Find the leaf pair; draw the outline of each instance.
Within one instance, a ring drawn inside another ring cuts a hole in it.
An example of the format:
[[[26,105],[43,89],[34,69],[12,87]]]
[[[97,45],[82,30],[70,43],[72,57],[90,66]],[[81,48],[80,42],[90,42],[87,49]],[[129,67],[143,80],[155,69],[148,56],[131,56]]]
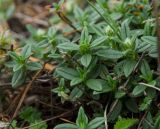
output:
[[[81,107],[80,107],[76,121],[76,124],[71,124],[67,123],[63,124],[60,124],[53,128],[56,129],[95,129],[99,127],[104,123],[104,118],[102,117],[97,117],[89,122],[88,123],[88,118],[85,113],[83,108]]]

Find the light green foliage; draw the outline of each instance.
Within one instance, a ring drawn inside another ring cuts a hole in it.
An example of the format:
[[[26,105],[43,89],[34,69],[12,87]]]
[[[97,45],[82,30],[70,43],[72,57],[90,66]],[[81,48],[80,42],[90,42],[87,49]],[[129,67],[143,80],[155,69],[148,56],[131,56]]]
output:
[[[136,124],[138,121],[137,119],[131,119],[127,118],[129,119],[121,119],[117,121],[114,127],[114,129],[130,129],[128,128]]]
[[[34,123],[35,121],[40,119],[41,115],[41,113],[36,109],[32,107],[27,107],[23,108],[23,109],[20,114],[20,118],[25,120],[26,121],[30,123]]]
[[[37,108],[30,107],[27,107],[23,108],[22,112],[21,110],[19,117],[20,115],[20,118],[24,120],[24,121],[29,123],[31,127],[28,129],[47,129],[48,126],[47,126],[46,122],[42,122],[41,116],[41,112],[36,109]]]

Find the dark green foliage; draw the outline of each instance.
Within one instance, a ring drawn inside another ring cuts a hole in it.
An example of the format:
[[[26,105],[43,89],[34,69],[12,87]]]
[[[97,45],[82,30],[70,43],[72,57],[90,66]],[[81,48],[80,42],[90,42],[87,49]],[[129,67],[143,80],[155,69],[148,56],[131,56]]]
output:
[[[13,87],[19,86],[27,80],[28,78],[27,74],[42,68],[42,64],[39,62],[32,62],[28,60],[30,56],[36,57],[46,62],[50,62],[54,61],[57,65],[55,70],[51,73],[54,78],[56,78],[57,84],[52,91],[56,95],[61,98],[61,102],[70,101],[77,104],[83,105],[84,107],[89,105],[92,108],[92,114],[84,111],[85,108],[80,107],[75,123],[58,124],[54,129],[100,129],[108,125],[117,129],[128,129],[133,127],[137,128],[148,129],[146,128],[156,129],[160,128],[160,123],[158,102],[160,87],[155,85],[158,77],[156,73],[157,69],[157,44],[155,19],[152,15],[152,7],[148,0],[129,0],[118,4],[114,7],[110,7],[105,0],[88,1],[88,0],[84,2],[88,5],[82,9],[76,5],[68,16],[73,21],[68,23],[75,31],[75,33],[67,37],[62,33],[66,31],[70,32],[70,28],[67,27],[61,30],[57,30],[53,27],[48,28],[48,30],[38,30],[29,25],[27,27],[31,34],[28,40],[24,42],[20,55],[13,51],[8,52],[8,54],[13,60],[7,63],[5,66],[12,67],[13,71],[12,84]],[[40,114],[32,108],[27,108],[22,111],[21,116],[19,117],[32,124],[40,121]],[[56,11],[61,11],[61,4],[65,1],[61,1],[58,3],[54,3],[53,6]],[[94,104],[90,105],[87,103],[94,103],[101,106],[98,111]],[[44,124],[40,125],[36,129],[48,127]],[[28,117],[30,113],[33,117]],[[64,22],[65,17],[61,18]]]

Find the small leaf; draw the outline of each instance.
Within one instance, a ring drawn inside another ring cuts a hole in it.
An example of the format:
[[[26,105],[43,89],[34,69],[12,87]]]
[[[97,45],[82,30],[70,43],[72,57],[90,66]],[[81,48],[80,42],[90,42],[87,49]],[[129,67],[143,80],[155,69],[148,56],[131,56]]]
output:
[[[145,60],[143,60],[141,67],[141,72],[142,74],[147,76],[148,75],[152,74],[151,69],[150,71],[150,67],[147,61]]]
[[[58,54],[52,53],[54,54],[49,54],[48,57],[55,59],[57,59],[63,57],[59,54]]]
[[[22,53],[22,57],[26,58],[25,59],[29,57],[32,53],[31,52],[31,45],[25,45],[22,50],[21,55]]]
[[[91,89],[97,91],[101,91],[102,89],[102,84],[100,80],[101,79],[89,79],[86,83],[87,86]]]
[[[140,105],[139,109],[140,111],[144,111],[148,109],[150,106],[152,102],[152,98],[151,98],[148,96],[144,98],[142,103]]]
[[[114,90],[114,88],[110,85],[109,85],[107,81],[101,80],[100,81],[100,82],[102,86],[102,90],[100,91],[94,91],[93,94],[96,95],[97,94],[110,92]],[[114,83],[111,84],[114,85]]]
[[[12,87],[14,87],[14,88],[20,85],[24,82],[25,78],[25,72],[21,69],[15,72],[14,73],[12,79]]]
[[[8,61],[10,62],[6,62],[5,65],[6,67],[10,68],[14,67],[15,64],[16,66],[17,62],[13,61]]]
[[[70,85],[73,86],[78,84],[82,82],[82,79],[80,78],[73,78],[71,81]]]
[[[121,32],[121,36],[124,41],[125,39],[130,37],[130,30],[129,26],[128,19],[126,20],[122,23]]]
[[[77,124],[79,128],[84,129],[87,127],[88,122],[88,118],[85,113],[83,107],[80,107],[78,114],[78,116],[76,120],[76,124]]]
[[[48,126],[47,123],[42,120],[38,120],[30,124],[31,127],[28,129],[47,129]]]
[[[148,63],[146,60],[143,60],[142,65],[141,63],[141,68],[140,69],[143,76],[143,78],[145,78],[148,82],[152,80],[152,72]]]
[[[81,62],[83,66],[88,67],[89,63],[90,64],[92,57],[90,54],[86,54],[81,57]]]
[[[159,115],[156,119],[156,121],[154,125],[153,129],[159,129],[160,127],[160,117]]]
[[[115,94],[115,98],[117,99],[121,98],[127,94],[123,91],[122,90],[118,90]]]
[[[69,97],[71,101],[75,101],[83,95],[83,91],[77,87],[75,87],[71,92]]]
[[[130,98],[126,100],[125,103],[126,107],[132,112],[134,113],[138,113],[139,109],[138,111],[138,106],[135,99],[134,98]]]
[[[41,118],[41,112],[37,110],[37,109],[30,106],[26,107],[24,107],[22,111],[20,113],[19,117],[27,122],[32,123],[36,121],[36,120],[40,120]]]
[[[23,66],[23,64],[16,63],[13,68],[13,70],[14,72],[20,70]]]
[[[109,122],[115,121],[116,118],[118,118],[118,116],[120,113],[122,109],[122,102],[120,100],[115,101],[112,104],[112,106],[115,105],[113,109],[113,111],[108,114],[108,120]],[[118,101],[118,102],[117,102]],[[115,105],[116,104],[116,105]]]
[[[141,85],[137,85],[139,86],[136,86],[133,90],[132,94],[135,96],[136,96],[145,91],[146,87],[147,86]]]
[[[15,5],[13,4],[12,3],[6,11],[6,17],[8,18],[12,17],[14,12],[15,12]]]
[[[79,50],[79,45],[72,43],[66,42],[68,43],[63,43],[58,45],[57,47],[61,49],[72,51],[75,50]]]
[[[79,74],[78,73],[75,69],[64,67],[60,67],[56,69],[56,73],[61,76],[69,80],[73,80],[71,79],[78,77]]]
[[[147,21],[145,24],[144,29],[144,35],[147,35],[145,36],[150,35],[151,35],[152,26],[151,22]]]
[[[32,71],[42,69],[42,65],[38,62],[29,62],[27,65],[27,69]]]
[[[132,72],[136,64],[136,61],[132,60],[126,60],[124,64],[124,73],[127,78]]]
[[[127,129],[132,126],[136,124],[138,121],[137,119],[128,119],[130,118],[124,119],[125,118],[122,119],[117,121],[115,125],[114,124],[114,129]]]
[[[99,126],[103,124],[105,120],[104,121],[104,117],[96,117],[96,118],[90,121],[88,125],[88,129],[95,129],[99,127],[101,127]]]
[[[103,57],[109,59],[118,59],[122,57],[123,57],[124,54],[122,54],[124,53],[116,50],[110,50],[112,49],[108,50],[99,50],[96,54],[101,57]]]
[[[65,123],[67,124],[60,124],[53,128],[56,129],[78,129],[76,125]]]
[[[152,36],[143,36],[141,39],[146,43],[150,44],[151,45],[156,45],[157,43],[157,38]]]
[[[152,115],[150,111],[148,111],[147,115],[144,122],[143,121],[143,125],[142,125],[144,129],[151,129],[149,128],[154,129],[158,129],[158,126],[157,128],[153,128],[152,124],[153,126],[154,124]],[[159,123],[160,125],[160,122],[158,122]]]
[[[89,35],[87,27],[84,27],[82,31],[80,39],[80,43],[87,42],[89,41]]]
[[[16,61],[20,60],[19,59],[19,55],[18,55],[14,52],[11,51],[7,53]]]
[[[103,37],[100,37],[94,40],[91,44],[91,48],[93,48],[100,45],[100,44],[104,42],[107,38],[106,36],[101,36]]]
[[[148,44],[141,42],[143,43],[138,44],[136,50],[139,52],[143,52],[149,49],[151,46],[152,45]]]
[[[153,47],[152,48],[149,52],[149,56],[155,58],[159,57],[158,56],[157,50],[157,46]]]

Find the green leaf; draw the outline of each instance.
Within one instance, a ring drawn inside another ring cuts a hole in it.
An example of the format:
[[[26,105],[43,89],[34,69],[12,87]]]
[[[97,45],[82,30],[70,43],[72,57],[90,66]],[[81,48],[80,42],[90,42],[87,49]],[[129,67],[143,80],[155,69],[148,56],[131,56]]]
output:
[[[141,72],[144,76],[145,75],[151,74],[151,72],[148,62],[145,60],[143,60],[141,67]]]
[[[112,49],[108,50],[98,50],[100,51],[96,52],[96,56],[97,55],[101,57],[103,57],[109,59],[118,59],[122,57],[123,57],[124,54],[122,54],[124,53],[116,50],[110,50]]]
[[[108,121],[111,122],[115,121],[116,118],[117,120],[119,113],[120,115],[120,113],[122,109],[122,102],[119,100],[117,100],[113,102],[112,105],[112,106],[115,105],[112,111],[112,113],[111,111],[108,115]],[[118,102],[117,103],[117,101],[118,101]]]
[[[23,128],[18,128],[17,125],[17,121],[15,120],[13,120],[10,127],[8,127],[4,126],[7,127],[2,129],[14,129],[12,128],[17,129],[21,129]],[[3,122],[1,123],[0,121],[1,125],[2,126],[3,126]]]
[[[151,98],[148,96],[146,96],[143,100],[143,101],[140,105],[139,110],[142,111],[147,110],[150,106],[152,102],[152,98]]]
[[[126,60],[124,64],[124,68],[123,66],[125,76],[128,77],[132,72],[133,71],[136,64],[136,61],[132,60]]]
[[[36,35],[37,31],[36,30],[31,24],[27,24],[29,25],[26,25],[26,27],[29,33],[31,33],[32,36]]]
[[[128,119],[130,118],[124,119],[125,118],[122,119],[117,121],[115,125],[114,124],[114,129],[127,129],[132,126],[136,124],[138,121],[137,119]]]
[[[56,35],[57,29],[54,27],[49,27],[47,34],[48,38],[50,39],[54,39]]]
[[[153,45],[157,45],[157,38],[152,36],[144,36],[141,38],[143,42]]]
[[[81,129],[86,129],[88,122],[88,118],[85,113],[83,107],[80,107],[78,114],[78,116],[76,120],[76,122],[77,126]]]
[[[27,69],[32,71],[42,69],[42,65],[38,62],[30,62],[28,63],[27,64]]]
[[[25,65],[22,64],[16,63],[13,68],[13,70],[14,72],[19,70]]]
[[[110,13],[105,12],[104,14],[102,9],[101,11],[95,6],[94,5],[94,4],[88,0],[87,1],[92,8],[101,16],[104,20],[114,31],[117,36],[120,37],[118,32],[118,28],[116,23],[111,17],[109,14]]]
[[[42,120],[38,120],[30,124],[31,127],[28,129],[47,129],[48,126],[47,123]]]
[[[10,68],[14,67],[15,64],[16,66],[17,62],[13,61],[8,61],[10,62],[6,62],[5,65],[6,67]]]
[[[91,44],[91,48],[97,47],[98,46],[106,40],[108,38],[106,36],[102,36],[94,40]]]
[[[152,72],[148,63],[146,60],[143,60],[142,65],[141,63],[141,68],[140,69],[143,76],[142,77],[148,81],[148,82],[152,80]]]
[[[74,12],[75,18],[79,20],[83,20],[81,19],[83,15],[83,11],[79,6],[75,5]],[[81,33],[81,35],[82,35],[82,34]]]
[[[55,59],[57,59],[63,57],[59,54],[58,54],[52,53],[54,54],[49,54],[48,57]]]
[[[88,43],[89,39],[89,35],[87,27],[84,27],[82,31],[80,39],[80,43]]]
[[[152,26],[151,22],[147,21],[144,27],[144,35],[147,35],[145,36],[150,35],[151,35]]]
[[[41,119],[41,114],[37,109],[30,106],[28,107],[23,108],[23,109],[20,113],[20,118],[30,123],[32,123],[36,121]]]
[[[157,46],[156,46],[152,47],[152,48],[149,52],[149,56],[155,58],[159,57],[158,56],[157,50]]]
[[[130,30],[129,26],[128,19],[126,20],[122,23],[121,30],[121,36],[124,41],[125,39],[130,37]]]
[[[136,49],[138,52],[143,52],[148,50],[151,46],[150,44],[145,44],[147,43],[139,42],[141,43],[137,44]],[[138,41],[137,40],[137,42],[138,42]]]
[[[74,69],[65,67],[58,67],[60,68],[56,68],[56,73],[61,76],[69,80],[71,80],[79,76],[78,72]]]
[[[125,91],[119,90],[115,93],[115,98],[117,99],[121,98],[126,95]]]
[[[90,54],[86,54],[81,57],[81,62],[83,66],[88,67],[89,63],[90,64],[92,57]]]
[[[96,95],[97,94],[110,92],[114,90],[114,86],[112,87],[109,83],[108,81],[100,80],[100,82],[102,86],[102,90],[100,91],[94,91],[93,94]],[[112,82],[112,85],[114,85],[114,82]]]
[[[77,87],[74,87],[74,88],[71,92],[69,97],[71,101],[75,101],[83,95],[83,91]]]
[[[82,79],[80,78],[73,78],[71,81],[70,85],[73,86],[78,84],[82,82]]]
[[[100,79],[89,79],[88,81],[87,79],[86,85],[91,89],[97,91],[101,91],[102,89],[102,84]]]
[[[12,17],[15,11],[15,5],[13,4],[11,5],[10,5],[6,12],[6,17],[8,18]],[[3,9],[2,8],[2,10],[3,10]]]
[[[126,107],[132,112],[134,113],[138,113],[139,109],[138,111],[138,106],[135,99],[134,98],[130,98],[126,100],[125,103]]]
[[[133,90],[132,94],[135,96],[139,95],[140,94],[145,91],[146,87],[147,86],[141,85],[137,85],[139,86],[136,86]]]
[[[160,117],[159,115],[156,119],[156,121],[154,125],[153,129],[159,129],[160,127]]]
[[[15,72],[14,73],[12,79],[12,87],[14,87],[14,88],[22,84],[25,80],[25,72],[21,69]]]
[[[26,58],[25,59],[29,57],[32,53],[31,52],[32,48],[31,50],[31,45],[25,45],[23,48],[21,53],[22,57]]]
[[[146,118],[145,117],[142,127],[143,125],[143,129],[151,129],[149,128],[154,129],[159,129],[157,128],[153,128],[154,122],[153,123],[153,118],[151,112],[148,112]],[[160,124],[160,122],[157,123]]]
[[[65,123],[67,124],[60,124],[53,128],[56,129],[78,129],[76,125]]]
[[[61,49],[68,50],[68,51],[79,50],[79,45],[72,43],[66,42],[68,43],[63,43],[58,45],[57,47]]]
[[[11,51],[7,53],[11,56],[11,59],[12,57],[15,61],[19,61],[19,55],[14,52]]]
[[[96,118],[90,121],[88,125],[88,129],[95,129],[99,127],[101,127],[99,126],[103,124],[105,120],[104,121],[104,117],[96,117]]]

